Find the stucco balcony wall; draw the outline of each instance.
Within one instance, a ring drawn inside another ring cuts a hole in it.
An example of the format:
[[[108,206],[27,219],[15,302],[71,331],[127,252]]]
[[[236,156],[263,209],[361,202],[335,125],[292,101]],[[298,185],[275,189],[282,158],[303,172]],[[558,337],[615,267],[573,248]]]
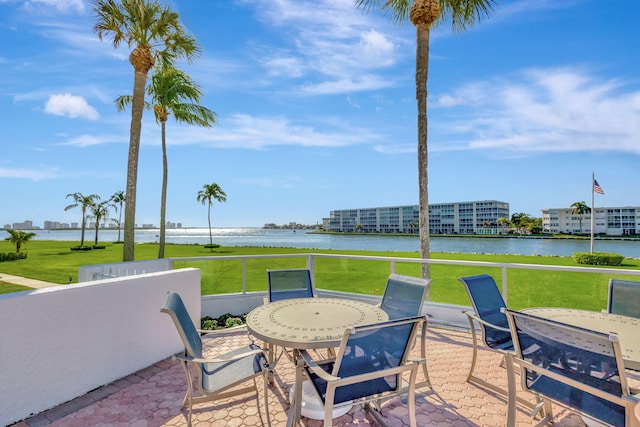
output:
[[[169,290],[180,292],[195,323],[199,324],[201,310],[200,287],[200,269],[189,268],[88,282],[9,294],[0,295],[0,405],[0,425],[7,425],[56,406],[169,357],[183,349],[181,342],[169,318],[159,311]]]

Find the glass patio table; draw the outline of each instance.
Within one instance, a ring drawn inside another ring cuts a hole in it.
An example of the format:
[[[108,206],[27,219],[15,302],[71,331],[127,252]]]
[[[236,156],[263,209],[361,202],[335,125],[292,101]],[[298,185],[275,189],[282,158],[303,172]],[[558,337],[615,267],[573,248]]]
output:
[[[619,342],[621,347],[625,368],[637,371],[640,371],[640,319],[616,314],[576,309],[558,308],[532,308],[521,310],[526,313],[603,333],[612,333],[618,336]]]

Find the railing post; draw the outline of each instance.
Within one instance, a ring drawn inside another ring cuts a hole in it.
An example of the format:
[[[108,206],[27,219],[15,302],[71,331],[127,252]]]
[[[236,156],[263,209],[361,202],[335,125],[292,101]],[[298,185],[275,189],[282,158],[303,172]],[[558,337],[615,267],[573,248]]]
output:
[[[246,294],[246,287],[247,267],[247,258],[243,258],[242,261],[242,293],[245,294]]]
[[[315,288],[315,259],[314,255],[310,254],[306,256],[306,265],[307,269],[309,269],[311,278],[311,282]]]

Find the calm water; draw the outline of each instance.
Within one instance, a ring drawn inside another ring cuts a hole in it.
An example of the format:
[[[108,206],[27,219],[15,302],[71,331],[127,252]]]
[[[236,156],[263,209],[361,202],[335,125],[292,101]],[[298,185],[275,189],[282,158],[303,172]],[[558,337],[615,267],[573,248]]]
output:
[[[225,246],[244,246],[283,247],[317,249],[390,251],[419,252],[419,240],[417,236],[334,235],[324,234],[312,234],[303,230],[269,230],[258,228],[213,228],[213,242]],[[512,238],[495,238],[431,237],[431,250],[435,252],[476,253],[503,253],[527,255],[569,256],[577,251],[589,251],[589,239],[580,241],[572,240]],[[167,230],[166,243],[187,244],[204,244],[209,242],[208,229],[202,228]],[[640,241],[607,241],[595,240],[594,251],[618,253],[630,258],[640,258]],[[33,230],[36,234],[35,240],[51,240],[80,241],[80,230]],[[158,241],[159,229],[136,230],[136,242],[154,242]],[[118,230],[99,230],[99,242],[109,242],[117,240]],[[86,230],[84,239],[90,243],[95,239],[94,230]],[[8,233],[0,231],[0,239],[8,238]]]

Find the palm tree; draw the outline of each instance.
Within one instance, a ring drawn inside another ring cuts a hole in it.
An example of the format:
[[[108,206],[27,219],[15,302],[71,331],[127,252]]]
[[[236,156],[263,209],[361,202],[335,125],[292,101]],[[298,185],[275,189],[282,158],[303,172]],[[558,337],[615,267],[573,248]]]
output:
[[[499,225],[501,230],[501,234],[503,234],[503,231],[504,227],[509,225],[510,221],[508,218],[503,217],[499,217],[497,220],[498,225]]]
[[[89,208],[91,213],[88,218],[95,221],[95,238],[94,245],[97,246],[98,244],[98,235],[100,223],[107,220],[109,215],[109,208],[115,207],[109,200],[101,202],[92,204]]]
[[[119,217],[117,221],[118,229],[118,235],[117,242],[119,243],[121,242],[120,235],[121,229],[122,211],[123,205],[126,200],[124,191],[120,190],[115,192],[111,197],[110,200],[113,204],[114,209],[116,209],[119,213]]]
[[[216,123],[214,112],[198,104],[202,95],[200,87],[184,72],[170,66],[162,66],[152,76],[148,91],[152,101],[156,122],[161,125],[161,140],[163,160],[163,174],[161,200],[160,219],[159,253],[158,258],[164,258],[166,227],[166,199],[168,175],[168,166],[166,148],[166,134],[165,125],[171,113],[178,122],[208,127]],[[122,111],[126,106],[131,104],[132,96],[121,96],[116,101],[118,111]]]
[[[97,194],[93,194],[86,196],[78,192],[66,195],[66,198],[73,197],[74,203],[67,206],[63,209],[66,211],[80,206],[82,211],[81,236],[80,246],[84,246],[84,239],[86,224],[86,216],[87,208],[95,204],[101,198]]]
[[[19,230],[7,229],[5,230],[9,233],[9,237],[7,240],[12,243],[15,243],[16,247],[16,253],[19,253],[22,245],[28,241],[37,234],[33,232],[27,232]]]
[[[187,34],[181,24],[177,12],[172,11],[170,7],[162,7],[157,0],[92,0],[94,13],[97,19],[93,28],[100,40],[109,35],[112,37],[113,48],[118,48],[123,42],[132,49],[129,60],[134,69],[134,82],[132,98],[132,105],[126,191],[123,261],[132,261],[134,257],[134,247],[135,217],[138,162],[142,117],[143,111],[147,76],[158,58],[164,64],[171,64],[181,58],[191,61],[197,57],[199,50],[195,38]]]
[[[578,215],[579,219],[580,229],[580,233],[582,233],[582,221],[583,215],[591,212],[591,211],[590,207],[583,201],[579,201],[581,202],[575,202],[570,206],[572,209],[571,213],[575,215]]]
[[[374,7],[391,14],[392,20],[399,23],[409,19],[416,28],[416,72],[415,76],[417,105],[418,109],[418,148],[419,206],[420,247],[421,257],[427,260],[430,256],[428,188],[427,113],[427,88],[430,30],[432,25],[438,21],[450,21],[454,30],[461,31],[472,25],[484,15],[489,15],[495,0],[356,0],[356,7],[362,7],[368,10]],[[422,276],[426,278],[430,277],[429,264],[422,264]]]
[[[212,251],[213,249],[212,235],[211,226],[210,214],[212,203],[212,198],[220,202],[226,202],[226,194],[216,182],[209,184],[204,184],[203,189],[198,192],[197,197],[197,201],[201,202],[204,206],[207,201],[208,203],[208,221],[210,240],[210,247]]]

